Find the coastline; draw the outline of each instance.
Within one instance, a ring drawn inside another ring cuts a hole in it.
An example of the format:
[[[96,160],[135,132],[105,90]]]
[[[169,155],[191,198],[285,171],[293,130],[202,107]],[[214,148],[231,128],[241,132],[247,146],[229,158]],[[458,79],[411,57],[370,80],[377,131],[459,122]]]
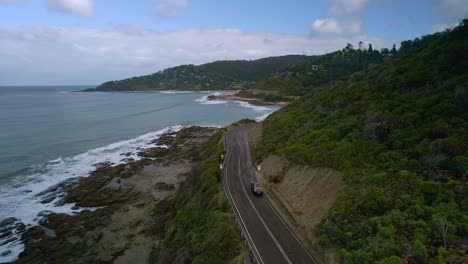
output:
[[[74,182],[63,182],[48,189],[52,194],[55,189],[67,188],[66,194],[62,199],[63,203],[75,203],[75,209],[85,209],[80,212],[72,215],[60,213],[43,212],[43,218],[37,226],[27,227],[16,222],[6,223],[0,230],[0,236],[10,237],[13,231],[19,229],[25,249],[13,263],[29,263],[50,260],[60,263],[84,258],[89,262],[110,261],[120,263],[141,258],[150,259],[158,254],[160,243],[164,236],[166,223],[171,216],[172,199],[184,182],[191,177],[199,161],[198,154],[211,137],[219,129],[204,127],[187,127],[177,132],[173,131],[166,132],[153,142],[158,146],[142,149],[138,154],[142,160],[136,161],[130,159],[124,164],[113,166],[106,164],[99,164],[89,177],[80,179]]]
[[[284,106],[288,104],[288,102],[271,102],[256,98],[243,97],[236,94],[231,94],[233,95],[211,95],[206,98],[209,100],[229,100],[246,102],[253,105],[260,106],[270,106],[275,105]]]

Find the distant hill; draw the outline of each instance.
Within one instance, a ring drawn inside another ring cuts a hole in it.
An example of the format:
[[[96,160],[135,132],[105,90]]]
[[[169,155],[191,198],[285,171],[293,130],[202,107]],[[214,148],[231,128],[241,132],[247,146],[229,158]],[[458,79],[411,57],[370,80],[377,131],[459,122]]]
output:
[[[125,91],[148,90],[177,90],[238,89],[250,87],[259,80],[263,79],[280,70],[289,67],[309,61],[312,57],[301,55],[287,55],[289,56],[271,57],[248,61],[244,60],[228,61],[218,61],[197,66],[193,65],[183,65],[166,69],[150,75],[129,78],[123,80],[106,82],[100,85],[95,89],[89,90],[106,91]]]
[[[312,168],[331,168],[341,172],[346,186],[324,221],[318,226],[306,226],[307,230],[316,231],[315,246],[328,249],[330,253],[338,256],[337,260],[342,263],[468,263],[466,254],[468,227],[468,144],[468,20],[464,20],[457,28],[403,42],[395,58],[376,66],[324,85],[311,86],[306,94],[270,116],[263,123],[263,141],[256,152],[260,160],[274,154],[287,160],[290,168],[294,163]],[[276,175],[271,184],[276,184],[285,175]]]

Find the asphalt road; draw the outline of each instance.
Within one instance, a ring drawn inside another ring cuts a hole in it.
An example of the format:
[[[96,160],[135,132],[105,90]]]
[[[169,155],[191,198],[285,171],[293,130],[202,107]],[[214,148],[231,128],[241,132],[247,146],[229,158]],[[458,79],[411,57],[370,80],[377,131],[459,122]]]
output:
[[[234,129],[228,133],[225,139],[225,145],[227,149],[227,156],[224,164],[223,171],[224,182],[227,194],[233,204],[234,209],[240,221],[240,225],[247,231],[246,238],[250,240],[255,254],[259,256],[259,263],[271,264],[312,263],[317,263],[315,260],[296,237],[270,203],[264,196],[262,197],[255,196],[250,190],[250,181],[255,178],[255,173],[251,160],[250,147],[248,141],[247,133],[253,126],[253,124],[248,124]]]

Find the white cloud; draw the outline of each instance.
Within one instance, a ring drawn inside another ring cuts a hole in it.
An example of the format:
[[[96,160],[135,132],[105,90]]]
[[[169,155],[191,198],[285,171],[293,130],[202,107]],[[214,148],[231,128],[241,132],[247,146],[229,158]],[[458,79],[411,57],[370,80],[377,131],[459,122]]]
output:
[[[455,23],[459,20],[463,19],[468,17],[468,2],[465,0],[428,0],[438,11],[444,20],[448,23]]]
[[[430,33],[442,32],[446,30],[446,29],[453,28],[459,25],[459,22],[455,22],[457,23],[451,23],[437,24],[432,27],[432,32]]]
[[[330,17],[323,19],[316,19],[310,26],[311,32],[315,35],[327,34],[331,34],[351,36],[362,34],[362,20],[358,14],[369,4],[370,0],[332,0],[329,10]]]
[[[362,29],[362,25],[361,20],[357,18],[348,20],[349,21],[344,22],[334,18],[328,18],[324,19],[318,19],[313,22],[310,27],[313,32],[317,34],[326,34],[349,35],[356,35],[360,34]]]
[[[189,4],[188,4],[187,0],[160,0],[158,4],[157,5],[157,10],[156,8],[157,14],[158,16],[164,18],[169,18],[174,17],[178,15],[179,10],[188,8]]]
[[[77,15],[84,17],[89,17],[93,15],[94,11],[94,4],[93,0],[47,0],[47,7],[52,10],[61,12],[74,14]]]
[[[390,47],[391,43],[384,40],[361,35],[350,37],[313,37],[276,33],[246,33],[236,29],[224,29],[212,30],[190,29],[166,32],[156,32],[143,29],[134,24],[130,26],[121,26],[107,30],[79,28],[44,27],[13,29],[0,29],[0,85],[20,84],[98,84],[105,81],[152,73],[164,68],[184,64],[197,64],[226,59],[253,59],[290,54],[321,54],[344,48],[347,42],[356,44],[360,41],[373,43],[375,48]]]

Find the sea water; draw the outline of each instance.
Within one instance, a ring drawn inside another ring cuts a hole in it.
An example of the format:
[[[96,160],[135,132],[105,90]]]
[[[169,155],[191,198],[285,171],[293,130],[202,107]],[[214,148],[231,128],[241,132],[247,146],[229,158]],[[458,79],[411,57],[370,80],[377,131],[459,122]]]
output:
[[[165,91],[161,92],[75,92],[87,87],[55,86],[57,87],[0,87],[0,222],[7,217],[17,217],[16,224],[36,225],[40,219],[38,214],[45,211],[51,212],[74,213],[73,204],[61,204],[57,202],[40,203],[44,198],[42,193],[50,187],[68,180],[88,176],[95,168],[95,164],[104,163],[119,164],[130,158],[138,160],[137,149],[153,147],[150,143],[164,132],[194,125],[223,127],[244,118],[256,119],[260,121],[279,108],[275,106],[254,106],[248,103],[225,100],[210,101],[206,98],[212,94],[221,95],[226,93]],[[0,263],[14,260],[23,249],[23,245],[18,240],[5,244],[0,238],[0,254],[11,251],[7,256],[0,256]]]

